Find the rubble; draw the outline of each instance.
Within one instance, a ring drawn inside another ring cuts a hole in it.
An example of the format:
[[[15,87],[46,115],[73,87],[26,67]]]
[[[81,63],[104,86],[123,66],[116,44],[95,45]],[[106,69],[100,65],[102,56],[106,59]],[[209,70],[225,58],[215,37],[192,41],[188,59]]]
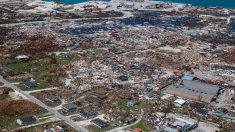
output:
[[[32,95],[43,103],[67,118],[78,117],[73,122],[77,125],[90,128],[92,124],[96,126],[97,131],[109,129],[129,129],[138,130],[145,126],[144,131],[159,131],[163,130],[170,131],[187,131],[230,130],[233,126],[229,123],[234,122],[234,62],[234,39],[233,22],[234,10],[207,8],[175,3],[143,0],[114,0],[110,2],[92,1],[79,4],[69,5],[52,2],[37,1],[21,3],[14,8],[10,4],[6,6],[0,6],[0,29],[0,74],[27,94]],[[0,118],[13,118],[17,115],[24,116],[41,112],[36,106],[15,98],[14,102],[1,102],[4,109],[0,109]],[[53,115],[46,118],[44,122],[58,120]],[[3,94],[8,93],[10,89],[0,86]],[[63,129],[63,127],[52,126],[51,130]],[[10,112],[5,111],[6,106]]]

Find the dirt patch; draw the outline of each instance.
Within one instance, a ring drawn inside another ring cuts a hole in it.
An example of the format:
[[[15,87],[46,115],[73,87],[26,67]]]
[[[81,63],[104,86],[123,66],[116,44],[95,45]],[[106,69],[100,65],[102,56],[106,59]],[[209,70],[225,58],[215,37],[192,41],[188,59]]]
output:
[[[232,64],[235,64],[235,50],[232,51],[227,53],[224,53],[221,57],[224,62]]]
[[[39,56],[44,55],[45,57],[47,53],[50,52],[55,51],[59,51],[63,49],[63,48],[56,44],[54,44],[55,40],[54,38],[39,36],[34,36],[26,39],[29,40],[29,44],[25,44],[20,46],[15,50],[12,50],[12,54],[15,56],[21,54],[25,54],[35,56],[35,55]]]
[[[20,116],[31,115],[37,114],[43,112],[43,109],[36,105],[31,102],[24,100],[12,100],[10,101],[0,101],[0,120],[2,119],[18,117]]]

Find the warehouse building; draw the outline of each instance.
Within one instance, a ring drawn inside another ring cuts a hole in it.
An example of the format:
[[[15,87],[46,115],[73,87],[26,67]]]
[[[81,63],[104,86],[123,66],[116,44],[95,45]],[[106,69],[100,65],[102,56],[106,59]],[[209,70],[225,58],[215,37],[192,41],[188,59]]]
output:
[[[174,95],[179,96],[193,100],[209,103],[214,100],[215,100],[218,95],[221,88],[218,86],[204,83],[194,80],[192,80],[184,79],[180,81],[180,83],[173,84],[168,86],[165,90],[165,92]]]

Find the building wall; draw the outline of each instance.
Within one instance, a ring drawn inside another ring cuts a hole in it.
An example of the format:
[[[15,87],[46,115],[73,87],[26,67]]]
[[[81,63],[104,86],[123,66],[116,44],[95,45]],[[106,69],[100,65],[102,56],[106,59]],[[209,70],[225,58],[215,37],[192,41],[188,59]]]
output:
[[[193,100],[197,101],[201,101],[206,103],[210,103],[212,101],[204,98],[200,98],[197,96],[195,96],[187,94],[184,93],[171,90],[167,90],[166,88],[166,93],[168,93],[174,95],[179,96]]]

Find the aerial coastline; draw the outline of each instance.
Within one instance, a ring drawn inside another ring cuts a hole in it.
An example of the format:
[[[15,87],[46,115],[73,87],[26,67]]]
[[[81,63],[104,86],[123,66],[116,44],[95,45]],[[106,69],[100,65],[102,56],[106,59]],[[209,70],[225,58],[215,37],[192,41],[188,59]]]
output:
[[[224,8],[235,9],[235,1],[229,0],[224,1],[218,0],[204,0],[200,1],[196,0],[153,0],[151,1],[155,1],[172,2],[185,4],[189,4],[195,6],[199,6],[216,7],[222,7]],[[61,0],[57,2],[61,2],[67,4],[74,4],[86,2],[91,1],[93,0]],[[99,0],[102,1],[112,1],[110,0]],[[46,1],[54,1],[52,0],[43,0]]]
[[[1,0],[0,6],[0,131],[49,132],[144,132],[155,131],[178,132],[228,132],[235,130],[235,9],[229,8],[222,8],[218,5],[205,7],[203,2],[198,3],[203,6],[197,6],[186,3],[177,3],[148,0],[123,0],[75,2],[66,4],[59,0],[54,2],[38,0]]]

